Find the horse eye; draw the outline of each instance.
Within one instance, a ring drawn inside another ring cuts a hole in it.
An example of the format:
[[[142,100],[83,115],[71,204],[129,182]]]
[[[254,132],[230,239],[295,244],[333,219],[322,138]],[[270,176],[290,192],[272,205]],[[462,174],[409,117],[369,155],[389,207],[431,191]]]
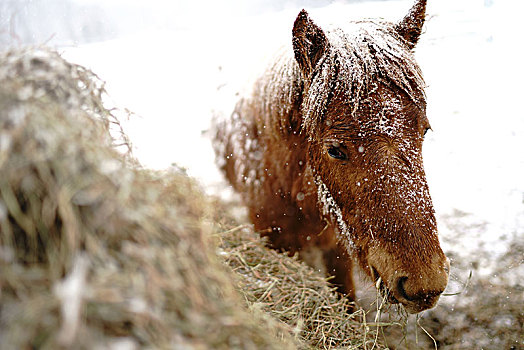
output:
[[[330,157],[340,160],[344,160],[347,159],[347,158],[346,154],[338,147],[332,146],[328,148],[328,153]]]

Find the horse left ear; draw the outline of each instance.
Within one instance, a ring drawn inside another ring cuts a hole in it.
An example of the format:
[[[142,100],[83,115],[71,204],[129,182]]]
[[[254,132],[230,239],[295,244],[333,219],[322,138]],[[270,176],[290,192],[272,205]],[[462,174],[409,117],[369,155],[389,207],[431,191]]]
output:
[[[410,49],[413,49],[416,45],[418,41],[421,34],[423,25],[425,21],[426,5],[426,0],[417,0],[409,12],[400,22],[395,25],[395,29],[406,42]]]
[[[293,37],[292,41],[295,58],[298,63],[305,78],[310,78],[315,67],[318,62],[327,49],[329,45],[328,39],[322,29],[315,24],[309,17],[308,13],[304,10],[302,10],[295,20],[292,33]]]

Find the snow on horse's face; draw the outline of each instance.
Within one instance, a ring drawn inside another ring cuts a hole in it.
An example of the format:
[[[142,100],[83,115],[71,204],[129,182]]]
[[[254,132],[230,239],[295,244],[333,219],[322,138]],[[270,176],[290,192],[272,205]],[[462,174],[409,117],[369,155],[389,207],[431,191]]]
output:
[[[355,254],[359,263],[388,295],[390,301],[403,303],[409,312],[417,312],[434,306],[447,284],[449,264],[439,245],[435,216],[423,168],[422,145],[425,133],[430,127],[425,111],[426,105],[423,79],[411,51],[418,39],[423,21],[425,2],[420,1],[397,27],[373,21],[356,23],[360,27],[349,34],[340,30],[325,33],[302,11],[294,25],[293,41],[295,56],[305,83],[301,110],[303,115],[302,132],[306,133],[309,141],[308,153],[323,214],[338,223],[339,235],[349,251]]]

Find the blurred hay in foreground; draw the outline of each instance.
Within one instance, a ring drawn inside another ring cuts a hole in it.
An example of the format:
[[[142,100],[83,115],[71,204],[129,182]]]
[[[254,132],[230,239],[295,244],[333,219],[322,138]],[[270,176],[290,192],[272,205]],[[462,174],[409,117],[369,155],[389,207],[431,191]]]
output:
[[[29,49],[0,55],[0,349],[42,348],[47,349],[65,348],[88,349],[117,347],[126,349],[145,348],[205,349],[212,348],[293,348],[297,346],[285,326],[259,312],[249,311],[233,283],[230,272],[216,257],[206,238],[209,232],[202,220],[207,209],[205,199],[197,185],[186,176],[174,173],[158,174],[135,168],[129,158],[115,150],[115,140],[108,132],[114,117],[102,106],[103,85],[91,72],[66,62],[56,54],[42,49]]]
[[[0,54],[0,349],[40,348],[45,349],[67,348],[84,349],[118,348],[123,349],[152,348],[188,349],[276,349],[349,347],[354,348],[378,348],[373,331],[359,324],[359,315],[348,316],[346,301],[337,297],[327,286],[326,281],[297,260],[272,251],[250,230],[233,229],[228,232],[209,218],[219,213],[191,179],[177,171],[154,172],[141,169],[131,156],[129,143],[112,112],[103,107],[104,84],[90,71],[65,61],[56,53],[43,49],[26,49]],[[219,249],[209,238],[223,232]],[[233,269],[235,274],[217,256],[217,249]]]

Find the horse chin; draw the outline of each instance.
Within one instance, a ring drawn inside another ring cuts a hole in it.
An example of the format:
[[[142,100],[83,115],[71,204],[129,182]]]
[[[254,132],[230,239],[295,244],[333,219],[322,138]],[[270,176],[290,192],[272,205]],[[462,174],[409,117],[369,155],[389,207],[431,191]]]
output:
[[[405,311],[410,314],[417,314],[423,311],[433,308],[437,303],[439,299],[439,295],[435,297],[430,300],[419,302],[399,302],[397,301],[398,304],[402,305]]]
[[[438,295],[435,299],[434,299],[429,303],[419,304],[421,303],[415,303],[403,304],[404,307],[407,312],[411,314],[416,314],[429,309],[433,308],[437,303],[439,299]]]

